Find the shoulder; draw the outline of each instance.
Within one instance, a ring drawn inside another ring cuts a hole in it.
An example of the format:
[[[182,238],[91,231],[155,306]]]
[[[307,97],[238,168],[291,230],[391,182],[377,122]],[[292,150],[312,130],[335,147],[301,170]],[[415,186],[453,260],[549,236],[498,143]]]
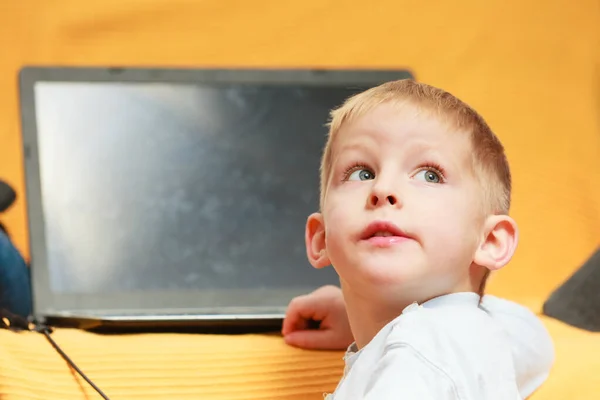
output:
[[[499,327],[490,316],[484,310],[473,306],[451,305],[442,307],[430,308],[415,305],[407,310],[395,320],[388,336],[388,341],[401,341],[407,339],[423,338],[427,340],[452,336],[464,337],[479,336],[483,332],[499,332]]]
[[[512,366],[512,361],[510,357],[510,348],[501,329],[487,313],[477,307],[468,306],[452,305],[436,308],[416,307],[397,318],[385,341],[385,348],[389,349],[400,346],[407,346],[430,363],[445,371],[460,369],[469,363],[473,366],[481,366],[492,362],[496,364],[501,360]]]
[[[444,383],[442,392],[452,393],[458,398],[474,399],[483,398],[494,398],[494,393],[503,393],[511,397],[516,390],[516,378],[509,346],[502,333],[490,316],[476,306],[458,306],[453,305],[430,309],[421,306],[405,313],[395,320],[385,340],[382,359],[394,360],[397,366],[393,367],[390,361],[385,367],[399,371],[413,370],[411,377],[422,374],[429,377],[426,381]]]
[[[505,331],[517,333],[521,335],[525,333],[543,338],[548,336],[547,330],[538,316],[529,309],[515,302],[489,295],[485,295],[482,299],[480,308],[488,314],[497,324],[501,325]]]
[[[554,348],[551,337],[547,329],[539,317],[529,309],[514,302],[489,295],[485,295],[482,300],[481,308],[493,319],[495,324],[500,327],[509,341],[515,353],[523,353],[524,358],[528,358],[531,360],[538,360],[541,364],[548,365],[552,365],[554,358]]]
[[[534,392],[547,378],[555,360],[555,351],[552,339],[547,329],[539,317],[529,309],[514,302],[489,295],[485,295],[482,300],[481,308],[486,312],[503,331],[506,339],[509,343],[518,381],[524,398]]]

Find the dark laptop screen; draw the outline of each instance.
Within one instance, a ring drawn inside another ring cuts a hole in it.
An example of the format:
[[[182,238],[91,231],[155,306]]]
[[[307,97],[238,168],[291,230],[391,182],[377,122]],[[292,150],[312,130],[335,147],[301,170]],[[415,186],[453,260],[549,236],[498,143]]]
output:
[[[307,263],[304,241],[304,227],[307,216],[318,209],[318,169],[330,109],[364,87],[345,88],[340,86],[232,85],[208,86],[149,83],[99,83],[38,82],[35,86],[39,163],[48,267],[52,292],[57,293],[102,293],[152,290],[310,287],[338,281],[332,268],[316,271]]]

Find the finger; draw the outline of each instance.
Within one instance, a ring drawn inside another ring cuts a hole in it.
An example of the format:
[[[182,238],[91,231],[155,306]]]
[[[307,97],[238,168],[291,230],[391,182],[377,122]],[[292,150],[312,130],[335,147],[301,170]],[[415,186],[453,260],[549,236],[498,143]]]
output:
[[[286,311],[282,327],[282,334],[284,335],[297,330],[303,330],[308,328],[308,321],[315,318],[317,306],[311,297],[307,295],[303,295],[295,298],[291,301]]]
[[[284,319],[281,333],[284,335],[297,331],[300,331],[310,329],[309,324],[309,320],[305,319],[298,314],[294,314],[294,318],[295,319],[291,320],[287,317]]]
[[[301,296],[293,299],[289,304],[286,311],[283,322],[282,327],[282,334],[285,335],[295,330],[295,326],[301,318],[298,308],[297,304]]]
[[[289,345],[300,348],[318,350],[344,350],[347,348],[340,345],[340,340],[336,338],[335,333],[330,330],[304,330],[300,331],[295,331],[284,336],[284,341]]]

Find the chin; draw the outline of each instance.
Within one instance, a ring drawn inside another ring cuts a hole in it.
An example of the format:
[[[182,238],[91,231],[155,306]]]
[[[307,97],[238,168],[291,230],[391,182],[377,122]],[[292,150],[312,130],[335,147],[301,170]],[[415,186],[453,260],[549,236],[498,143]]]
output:
[[[421,263],[415,262],[410,262],[410,260],[404,260],[399,263],[397,259],[392,262],[375,262],[376,260],[364,264],[359,268],[358,275],[362,277],[362,280],[367,282],[372,285],[383,287],[390,285],[397,286],[412,286],[412,282],[419,281],[423,282],[426,278],[426,268]]]

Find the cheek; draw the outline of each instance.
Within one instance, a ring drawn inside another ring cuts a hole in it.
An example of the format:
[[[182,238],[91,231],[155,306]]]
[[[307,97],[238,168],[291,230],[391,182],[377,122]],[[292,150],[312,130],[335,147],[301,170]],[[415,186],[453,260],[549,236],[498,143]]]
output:
[[[330,262],[336,269],[341,265],[345,265],[347,262],[347,258],[345,254],[345,248],[344,227],[338,224],[334,224],[330,223],[326,229],[325,245],[327,250],[327,254]]]
[[[325,210],[324,217],[325,221],[326,245],[328,248],[338,247],[344,239],[351,227],[351,222],[349,218],[353,214],[344,211],[343,207],[333,207]]]
[[[443,270],[449,268],[453,270],[458,266],[468,267],[472,262],[477,246],[477,238],[474,230],[471,224],[465,223],[465,219],[458,214],[440,216],[436,221],[432,221],[426,229],[429,234],[426,233],[422,241],[423,248],[431,265]]]
[[[369,185],[362,182],[347,182],[347,183],[330,191],[324,205],[324,213],[326,225],[332,225],[333,228],[341,226],[347,226],[353,222],[363,209],[369,192]]]
[[[358,203],[363,204],[362,202],[370,192],[374,181],[347,181],[331,189],[329,199],[335,207],[344,206],[349,203],[358,204]]]
[[[424,201],[420,203],[422,217],[419,226],[425,236],[425,240],[440,250],[448,250],[454,252],[459,248],[465,248],[470,247],[477,237],[476,233],[478,224],[480,223],[477,212],[478,208],[472,201],[468,201],[461,197],[446,197],[437,199],[430,201]]]
[[[352,234],[356,231],[356,227],[360,225],[359,221],[360,213],[356,212],[356,208],[351,199],[337,195],[339,196],[332,196],[326,201],[323,213],[325,225],[325,238],[328,255],[333,265],[346,263],[344,254],[346,248],[345,244],[350,241]]]

